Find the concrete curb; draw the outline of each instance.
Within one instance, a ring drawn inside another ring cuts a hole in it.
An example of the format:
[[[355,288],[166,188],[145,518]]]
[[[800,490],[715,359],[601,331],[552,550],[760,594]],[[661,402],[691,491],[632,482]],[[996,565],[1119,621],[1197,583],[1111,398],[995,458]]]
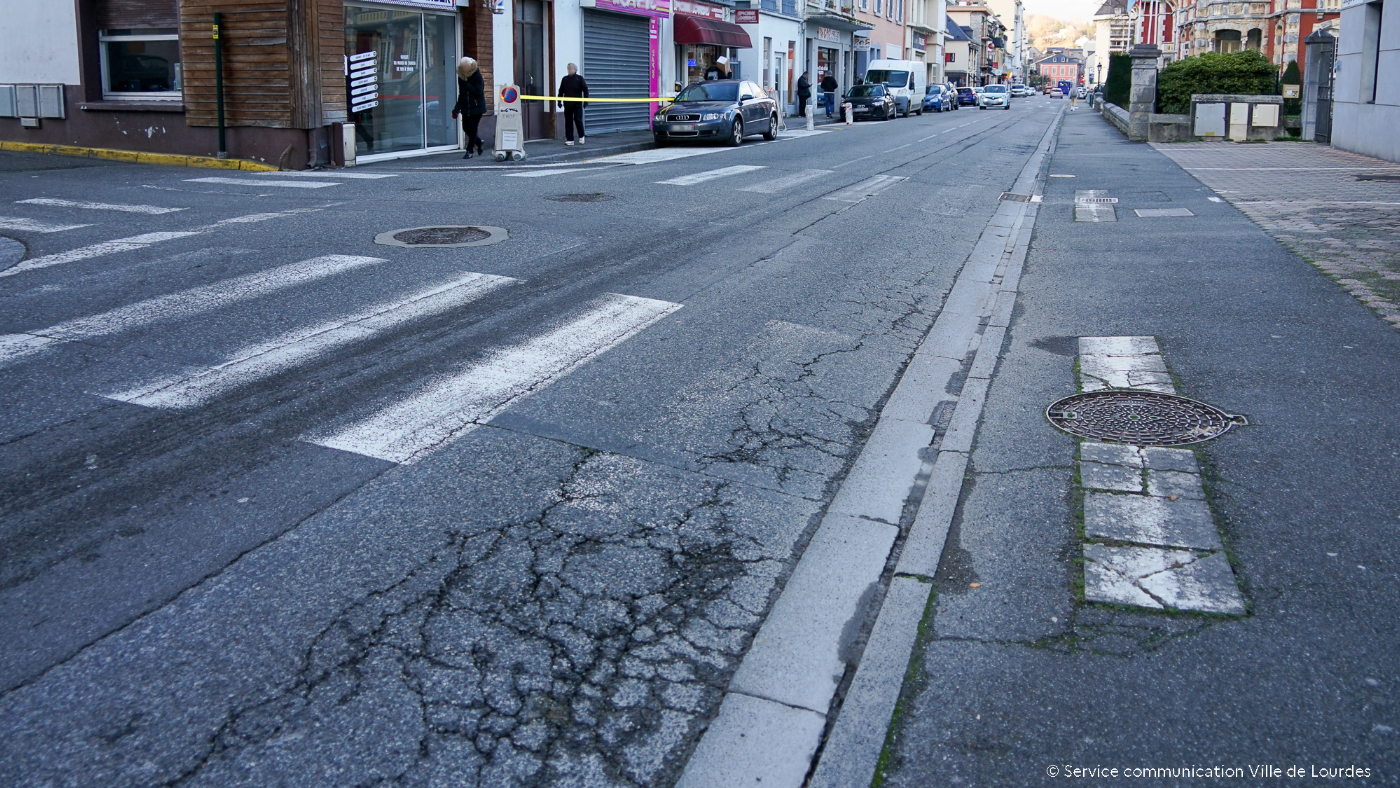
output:
[[[926,464],[922,456],[937,436],[929,425],[931,414],[969,353],[994,356],[978,368],[991,370],[1002,345],[980,344],[984,319],[1009,318],[1014,299],[1001,299],[1006,282],[1017,283],[1030,232],[1021,230],[1026,215],[1035,216],[1035,204],[1002,201],[956,278],[935,323],[920,344],[889,400],[897,406],[881,416],[732,679],[717,717],[707,728],[677,785],[688,786],[750,785],[757,776],[767,788],[801,786],[820,744],[822,731],[794,723],[794,712],[807,712],[826,725],[837,690],[852,667],[859,666],[812,783],[844,786],[870,783],[899,694],[942,545],[938,525],[945,536],[961,487],[966,452],[942,452],[909,537],[922,543],[928,571],[892,578],[887,591],[883,580],[897,537],[900,512]],[[1016,182],[1034,185],[1064,112],[1054,118]],[[952,415],[969,446],[981,406],[982,396],[969,396]],[[745,772],[739,765],[752,757],[753,735],[766,738],[761,768]],[[871,635],[862,655],[859,637],[876,608],[880,611]],[[982,381],[967,393],[984,390]]]
[[[165,165],[227,170],[258,171],[278,171],[278,167],[248,160],[236,159],[221,159],[213,157],[138,152],[112,149],[76,146],[0,141],[0,150],[91,158],[143,164]]]
[[[1006,237],[1005,250],[992,281],[996,284],[987,297],[993,315],[978,344],[969,377],[963,387],[909,535],[904,542],[888,594],[882,604],[863,654],[809,784],[813,788],[832,788],[869,785],[874,778],[914,649],[918,626],[933,588],[932,583],[962,489],[976,429],[1004,339],[1038,209],[1038,203],[1002,203],[1020,207]],[[1062,109],[1045,133],[1013,188],[1018,193],[1033,193],[1063,117]],[[995,217],[988,225],[989,232],[998,223]]]

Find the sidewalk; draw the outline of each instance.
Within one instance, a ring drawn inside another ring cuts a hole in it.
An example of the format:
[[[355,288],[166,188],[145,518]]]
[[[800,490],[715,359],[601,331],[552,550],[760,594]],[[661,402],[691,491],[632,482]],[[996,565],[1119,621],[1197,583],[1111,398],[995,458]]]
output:
[[[1155,149],[1127,141],[1096,113],[1067,115],[1048,169],[1047,179],[1013,318],[988,395],[958,505],[934,581],[935,594],[921,632],[877,780],[885,786],[1066,784],[1065,766],[1119,768],[1120,778],[1094,782],[1123,785],[1122,769],[1236,768],[1250,785],[1250,765],[1369,768],[1368,784],[1394,784],[1400,773],[1400,684],[1394,655],[1400,652],[1400,480],[1393,447],[1400,445],[1394,390],[1400,375],[1400,335],[1305,262]],[[1194,447],[1209,510],[1248,609],[1244,616],[1160,612],[1084,601],[1087,543],[1084,488],[1097,485],[1081,460],[1080,442],[1046,422],[1046,406],[1078,389],[1079,337],[1155,337],[1177,393],[1247,417],[1249,424]],[[1091,213],[1107,221],[1075,221],[1075,193],[1102,200]],[[1132,784],[1181,785],[1208,782],[1162,771]]]
[[[1324,272],[1385,319],[1400,329],[1400,165],[1307,142],[1284,142],[1244,145],[1212,142],[1202,143],[1157,144],[1153,146],[1241,210],[1280,243]]]

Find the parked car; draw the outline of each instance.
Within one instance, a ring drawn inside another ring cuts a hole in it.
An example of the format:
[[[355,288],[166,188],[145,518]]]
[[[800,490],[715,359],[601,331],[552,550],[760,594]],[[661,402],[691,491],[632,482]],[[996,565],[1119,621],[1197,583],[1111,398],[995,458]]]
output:
[[[673,103],[657,113],[653,119],[654,140],[659,147],[672,142],[703,139],[720,140],[731,146],[739,146],[745,136],[761,133],[767,140],[777,139],[778,119],[776,102],[755,84],[745,80],[718,80],[690,84],[679,93]]]
[[[1010,110],[1011,97],[1009,87],[1003,84],[996,84],[983,87],[978,105],[979,109],[998,108]]]
[[[959,106],[976,106],[978,97],[977,94],[972,87],[957,87],[957,102]]]
[[[1083,87],[1078,87],[1075,94],[1077,98],[1082,99],[1086,99],[1088,96],[1088,91]]]
[[[877,118],[884,120],[890,120],[896,116],[897,108],[895,100],[890,91],[882,84],[865,84],[853,86],[844,94],[843,102],[852,106],[852,112],[854,120]]]
[[[945,85],[939,84],[928,85],[922,101],[922,108],[926,111],[942,112],[946,110],[956,110],[958,105],[956,94]]]
[[[881,59],[870,62],[864,80],[867,84],[883,84],[894,99],[901,114],[907,118],[911,112],[922,114],[923,109],[920,99],[924,95],[926,79],[925,63],[918,61]]]
[[[1015,84],[1011,86],[1011,96],[1017,98],[1030,96],[1034,93],[1030,88],[1022,84]]]
[[[1059,88],[1053,88],[1048,93],[1049,97],[1057,99],[1064,97]]]

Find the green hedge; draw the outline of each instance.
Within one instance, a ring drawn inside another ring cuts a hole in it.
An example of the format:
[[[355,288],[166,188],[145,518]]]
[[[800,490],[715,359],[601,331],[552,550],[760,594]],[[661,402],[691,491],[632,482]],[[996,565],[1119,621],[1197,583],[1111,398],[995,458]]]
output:
[[[1250,50],[1232,53],[1205,53],[1199,56],[1185,58],[1169,64],[1159,72],[1157,88],[1158,111],[1164,113],[1189,113],[1192,94],[1222,94],[1277,95],[1277,70],[1261,52]]]
[[[1129,105],[1131,82],[1132,59],[1127,53],[1109,54],[1109,63],[1108,74],[1104,84],[1104,101],[1118,106],[1126,110]]]

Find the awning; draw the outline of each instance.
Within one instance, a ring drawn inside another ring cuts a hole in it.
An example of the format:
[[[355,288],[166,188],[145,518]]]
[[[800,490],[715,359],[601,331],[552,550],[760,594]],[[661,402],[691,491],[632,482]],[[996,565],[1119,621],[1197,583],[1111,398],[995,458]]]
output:
[[[747,32],[737,24],[705,17],[677,14],[674,18],[674,42],[680,44],[702,44],[741,48],[752,48],[752,42]]]

